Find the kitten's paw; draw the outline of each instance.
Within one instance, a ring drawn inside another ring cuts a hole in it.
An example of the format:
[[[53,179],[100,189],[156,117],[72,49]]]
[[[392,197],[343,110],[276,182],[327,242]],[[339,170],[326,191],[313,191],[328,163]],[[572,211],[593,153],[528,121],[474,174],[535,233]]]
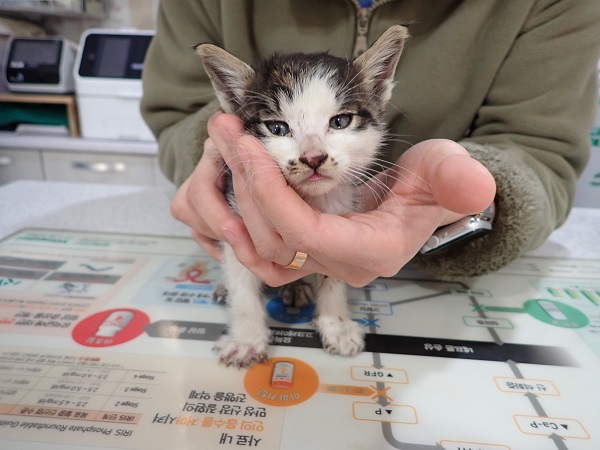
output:
[[[315,319],[315,324],[319,332],[324,349],[329,353],[347,356],[352,356],[361,352],[364,348],[364,337],[365,333],[364,328],[356,322],[349,319],[343,320],[319,317]]]
[[[301,279],[291,283],[281,286],[279,292],[285,305],[300,308],[308,306],[312,304],[314,295],[313,289],[310,283]]]
[[[215,288],[213,292],[213,301],[217,303],[225,305],[226,303],[227,305],[228,295],[228,291],[227,289],[224,285],[220,284],[215,287]]]
[[[226,366],[234,366],[238,368],[248,368],[257,363],[268,361],[267,351],[268,347],[268,342],[259,341],[255,342],[244,341],[225,335],[220,338],[215,344],[213,351],[218,354],[220,363]]]

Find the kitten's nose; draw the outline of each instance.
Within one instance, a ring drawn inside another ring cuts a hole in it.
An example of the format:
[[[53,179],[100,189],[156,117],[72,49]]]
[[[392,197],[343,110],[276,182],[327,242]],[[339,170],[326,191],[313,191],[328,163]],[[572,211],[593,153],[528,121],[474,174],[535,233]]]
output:
[[[327,159],[327,155],[325,154],[320,154],[322,153],[312,156],[303,156],[299,158],[300,162],[304,163],[305,164],[314,170],[315,170],[322,165],[325,160]]]
[[[311,168],[315,170],[322,165],[328,156],[322,141],[316,134],[309,134],[302,139],[300,145],[300,152],[299,161]]]

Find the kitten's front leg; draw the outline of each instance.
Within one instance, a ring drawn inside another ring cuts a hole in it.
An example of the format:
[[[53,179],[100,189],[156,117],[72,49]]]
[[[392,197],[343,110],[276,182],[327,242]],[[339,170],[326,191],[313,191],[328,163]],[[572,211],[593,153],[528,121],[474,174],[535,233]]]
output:
[[[306,307],[312,304],[314,295],[313,288],[310,282],[303,278],[287,284],[280,287],[279,290],[280,295],[285,305],[300,308]]]
[[[328,352],[348,356],[354,355],[362,351],[364,347],[364,328],[350,318],[350,314],[348,309],[346,292],[347,287],[344,282],[328,277],[324,277],[317,291],[316,300],[316,310],[314,323],[320,335],[324,349]]]
[[[229,245],[224,244],[224,258],[223,269],[227,294],[227,302],[231,316],[231,321],[227,333],[218,340],[213,349],[219,356],[219,362],[228,366],[233,365],[239,368],[247,368],[258,362],[263,362],[267,360],[267,352],[270,335],[270,331],[266,323],[266,314],[260,295],[262,284],[260,280],[237,260],[233,251]]]

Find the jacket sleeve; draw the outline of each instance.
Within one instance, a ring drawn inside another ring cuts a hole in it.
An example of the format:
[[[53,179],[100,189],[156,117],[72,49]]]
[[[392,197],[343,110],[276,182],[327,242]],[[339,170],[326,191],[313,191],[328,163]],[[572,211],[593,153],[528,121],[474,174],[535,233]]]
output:
[[[191,174],[200,157],[204,142],[207,137],[206,125],[209,118],[219,107],[208,78],[204,71],[200,60],[193,51],[193,46],[203,42],[221,43],[220,23],[218,1],[188,1],[184,2],[164,1],[159,6],[156,35],[151,44],[146,57],[143,78],[144,93],[141,104],[141,112],[146,122],[158,140],[160,165],[166,176],[178,186]]]
[[[564,1],[538,1],[497,74],[484,103],[479,109],[470,134],[460,143],[494,175],[497,185],[496,205],[497,217],[492,232],[461,247],[452,248],[440,255],[417,256],[414,261],[424,269],[446,279],[477,275],[497,269],[539,245],[565,220],[571,208],[577,179],[586,164],[590,149],[590,131],[597,105],[597,64],[600,53],[600,6],[597,2]]]

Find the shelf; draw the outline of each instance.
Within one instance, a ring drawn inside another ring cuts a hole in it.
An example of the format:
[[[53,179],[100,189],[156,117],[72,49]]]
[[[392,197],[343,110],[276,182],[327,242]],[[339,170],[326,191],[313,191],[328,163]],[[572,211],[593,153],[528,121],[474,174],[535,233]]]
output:
[[[32,16],[43,17],[55,17],[77,19],[94,19],[98,20],[106,18],[108,8],[106,1],[96,2],[90,3],[91,9],[85,10],[86,3],[73,2],[74,5],[82,5],[78,7],[74,6],[69,7],[59,3],[35,1],[24,1],[0,0],[0,14],[4,14],[8,16],[32,20]]]
[[[79,136],[79,129],[77,108],[76,101],[73,95],[51,95],[29,94],[20,94],[0,93],[0,103],[16,103],[39,104],[60,104],[65,106],[69,128],[69,134],[72,136]]]

